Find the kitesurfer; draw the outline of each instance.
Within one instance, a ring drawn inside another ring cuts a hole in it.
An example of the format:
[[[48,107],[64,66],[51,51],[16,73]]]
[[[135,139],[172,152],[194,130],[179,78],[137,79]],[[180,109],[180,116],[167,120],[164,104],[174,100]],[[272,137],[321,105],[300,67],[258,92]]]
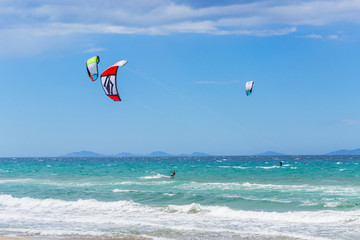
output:
[[[280,167],[283,165],[283,162],[281,161],[279,161]]]
[[[170,177],[173,178],[174,178],[175,174],[175,170],[171,171],[172,173]]]

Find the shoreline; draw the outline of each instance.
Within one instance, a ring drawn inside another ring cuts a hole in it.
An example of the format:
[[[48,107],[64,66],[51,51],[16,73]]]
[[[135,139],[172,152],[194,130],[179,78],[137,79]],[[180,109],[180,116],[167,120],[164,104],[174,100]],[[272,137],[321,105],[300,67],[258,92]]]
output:
[[[121,238],[112,238],[110,237],[106,238],[102,237],[98,238],[99,237],[89,238],[85,238],[87,237],[81,238],[81,237],[79,238],[59,238],[59,240],[151,240],[151,238],[146,238],[142,237],[138,238],[131,238],[127,237]],[[14,237],[0,236],[0,240],[54,240],[51,238],[38,238],[20,237]]]
[[[34,240],[30,238],[13,237],[1,236],[0,236],[0,240]]]

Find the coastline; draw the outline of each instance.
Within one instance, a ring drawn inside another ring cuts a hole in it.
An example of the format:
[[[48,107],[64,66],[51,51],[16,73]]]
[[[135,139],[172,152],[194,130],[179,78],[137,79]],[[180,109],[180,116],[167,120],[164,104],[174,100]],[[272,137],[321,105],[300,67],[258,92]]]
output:
[[[12,237],[0,236],[0,240],[34,240],[32,239],[26,238]]]
[[[61,240],[96,240],[94,239],[101,240],[151,240],[151,238],[146,238],[142,237],[138,238],[131,238],[127,237],[123,238],[112,238],[110,237],[106,238],[102,237],[98,238],[99,237],[89,238],[83,238],[79,237],[81,238],[61,238]],[[14,237],[0,236],[0,240],[50,240],[52,239],[44,238],[38,238],[20,237]]]

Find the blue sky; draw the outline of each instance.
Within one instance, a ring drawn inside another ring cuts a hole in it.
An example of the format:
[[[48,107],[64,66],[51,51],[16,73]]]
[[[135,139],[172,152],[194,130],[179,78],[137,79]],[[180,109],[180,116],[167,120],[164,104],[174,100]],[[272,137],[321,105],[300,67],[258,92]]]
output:
[[[197,151],[213,154],[248,155],[270,150],[291,154],[321,154],[340,149],[360,148],[360,80],[359,73],[360,51],[360,2],[352,0],[262,1],[204,1],[136,0],[112,1],[2,0],[0,4],[0,62],[1,68],[0,107],[2,114],[0,121],[0,156],[57,156],[71,152],[85,150],[108,154],[127,152],[144,154],[159,150],[173,154],[190,153]],[[119,71],[118,86],[123,102],[114,102],[105,96],[99,80],[92,83],[85,69],[86,60],[95,55],[100,55],[100,72],[123,58],[130,62]],[[244,91],[245,81],[255,80],[253,94],[247,98]]]

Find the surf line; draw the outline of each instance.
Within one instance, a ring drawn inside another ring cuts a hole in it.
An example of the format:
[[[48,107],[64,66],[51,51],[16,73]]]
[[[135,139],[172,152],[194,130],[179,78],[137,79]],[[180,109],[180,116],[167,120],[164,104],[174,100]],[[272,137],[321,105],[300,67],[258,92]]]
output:
[[[280,149],[283,151],[290,153],[290,155],[295,156],[300,159],[314,166],[331,175],[336,177],[340,180],[347,181],[347,180],[335,174],[330,172],[314,163],[309,161],[304,158],[289,151],[285,148],[274,142],[253,131],[248,130],[248,128],[244,127],[236,122],[204,106],[173,90],[160,81],[153,78],[149,76],[140,70],[136,70],[131,68],[125,65],[124,68],[130,71],[148,81],[152,83],[174,95],[190,103],[191,104],[200,108],[216,117],[220,118],[234,126],[242,130],[247,133],[252,135],[276,148]]]

